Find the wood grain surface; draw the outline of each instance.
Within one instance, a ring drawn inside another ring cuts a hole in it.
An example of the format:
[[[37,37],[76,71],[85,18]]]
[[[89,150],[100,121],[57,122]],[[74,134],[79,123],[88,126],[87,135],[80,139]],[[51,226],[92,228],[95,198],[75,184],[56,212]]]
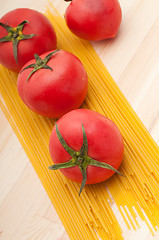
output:
[[[119,33],[115,39],[92,43],[105,65],[132,106],[156,142],[159,143],[159,0],[132,0],[128,1],[124,0],[120,0],[123,14],[122,22]],[[0,240],[68,240],[69,238],[47,195],[26,155],[2,111],[0,109]],[[5,0],[7,1],[0,0],[0,17],[10,10],[19,7],[26,7],[35,9],[44,12],[47,4],[47,0]],[[159,240],[159,230],[153,237],[145,224],[141,222],[141,228],[137,231],[125,229],[123,234],[125,240]],[[62,0],[52,0],[52,2],[62,15],[69,3],[67,3]]]

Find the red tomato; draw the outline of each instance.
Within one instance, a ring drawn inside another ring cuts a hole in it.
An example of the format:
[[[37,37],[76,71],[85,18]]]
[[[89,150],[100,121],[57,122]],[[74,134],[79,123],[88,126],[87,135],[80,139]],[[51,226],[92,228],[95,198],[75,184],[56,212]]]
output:
[[[91,40],[93,41],[106,39],[115,37],[118,31],[121,22],[122,14],[120,5],[118,1],[118,0],[71,0],[70,4],[66,10],[65,15],[65,19],[67,24],[69,28],[73,33],[79,37],[87,40]],[[65,0],[65,1],[69,1],[70,0]]]
[[[96,112],[90,110],[84,109],[76,109],[66,114],[61,118],[57,122],[57,129],[54,125],[54,127],[51,134],[49,146],[50,154],[54,163],[55,164],[49,167],[54,170],[58,169],[68,178],[74,181],[81,183],[83,179],[82,169],[86,169],[86,184],[92,184],[101,182],[111,177],[115,172],[115,171],[109,169],[111,165],[114,169],[118,169],[122,161],[124,152],[124,147],[122,135],[117,127],[114,122],[102,115]],[[65,146],[62,145],[58,136],[58,130],[68,146],[68,147],[72,149],[73,153],[68,149],[65,150]],[[100,166],[101,162],[105,164],[109,164],[108,169],[104,168]],[[60,170],[60,166],[65,166],[63,165],[68,164],[67,168],[61,169]],[[81,148],[85,149],[84,151],[80,151]],[[90,158],[94,160],[89,162]],[[67,163],[71,160],[73,163]],[[86,147],[82,147],[83,144]],[[69,168],[69,164],[71,164]]]
[[[36,56],[36,60],[32,60],[25,65],[24,66],[18,77],[17,84],[18,91],[20,96],[24,102],[29,108],[38,113],[45,116],[54,118],[58,118],[71,110],[78,108],[84,100],[87,93],[87,84],[88,86],[87,74],[80,60],[75,56],[71,53],[61,50],[59,51],[57,50],[53,52],[48,52],[42,55],[41,54],[41,58]],[[40,70],[35,71],[36,67]],[[47,58],[48,62],[44,64]],[[40,64],[42,69],[39,69]],[[30,73],[32,75],[29,77]],[[50,56],[50,59],[47,57]],[[30,66],[30,68],[26,67]]]
[[[47,18],[41,13],[34,10],[29,9],[25,8],[20,8],[11,11],[4,15],[0,20],[0,63],[6,67],[14,71],[19,71],[25,63],[32,59],[33,59],[35,53],[39,55],[43,54],[44,52],[56,49],[56,36],[53,28],[51,24]],[[2,41],[6,35],[9,41]],[[3,23],[11,27],[4,28]],[[18,50],[13,50],[13,45],[15,45],[14,48]],[[22,22],[24,24],[18,26]],[[23,21],[28,21],[24,23]],[[6,28],[8,29],[8,31],[5,29]]]

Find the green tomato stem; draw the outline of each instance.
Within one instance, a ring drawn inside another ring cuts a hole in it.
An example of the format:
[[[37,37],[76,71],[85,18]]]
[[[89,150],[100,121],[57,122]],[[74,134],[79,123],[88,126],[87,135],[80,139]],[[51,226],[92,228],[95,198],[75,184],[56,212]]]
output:
[[[122,176],[124,176],[124,175],[120,173],[120,172],[110,165],[103,162],[99,162],[91,158],[90,159],[89,165],[103,168],[108,169],[114,171]]]
[[[53,166],[49,166],[50,171],[51,170],[54,170],[66,168],[74,167],[75,166],[73,160],[71,159],[70,161],[62,163],[51,165]]]
[[[17,27],[14,27],[14,28],[1,22],[0,21],[0,26],[4,28],[8,33],[9,34],[5,36],[1,38],[0,37],[0,42],[4,42],[11,41],[13,44],[13,52],[16,63],[18,64],[17,56],[18,54],[18,44],[20,40],[23,40],[30,39],[35,36],[36,36],[36,34],[32,34],[26,35],[22,33],[23,28],[26,23],[30,23],[26,20],[24,20],[24,21],[20,23]]]
[[[80,189],[79,193],[79,197],[86,183],[87,177],[87,175],[86,170],[87,166],[83,168],[82,164],[81,166],[80,164],[79,167],[81,171],[83,177]]]
[[[56,133],[58,138],[61,144],[64,148],[70,155],[70,156],[74,157],[75,154],[76,156],[76,151],[75,151],[67,145],[66,141],[64,139],[61,134],[59,130],[56,122],[55,121]]]
[[[50,53],[43,59],[39,58],[41,57],[36,54],[34,54],[34,55],[36,62],[36,63],[28,65],[27,67],[23,68],[21,72],[22,72],[27,69],[32,68],[33,68],[33,69],[29,75],[28,76],[26,80],[26,83],[32,75],[37,71],[41,69],[48,69],[52,71],[54,70],[49,66],[47,64],[51,58],[56,52],[60,51],[61,50],[56,50]]]

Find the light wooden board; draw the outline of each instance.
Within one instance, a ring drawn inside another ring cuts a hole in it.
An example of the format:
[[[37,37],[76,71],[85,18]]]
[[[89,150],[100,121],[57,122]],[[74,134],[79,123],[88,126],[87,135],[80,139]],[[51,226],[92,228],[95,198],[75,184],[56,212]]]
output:
[[[113,40],[107,40],[93,43],[94,47],[116,82],[137,113],[156,142],[159,143],[159,48],[159,0],[132,0],[128,1],[124,0],[120,0],[123,14],[122,22],[118,36]],[[24,151],[1,110],[0,111],[0,240],[67,240],[69,239],[62,225],[60,220],[55,211]],[[26,7],[35,9],[44,12],[48,0],[13,0],[0,1],[1,5],[0,12],[0,17],[8,11],[18,7]],[[159,239],[159,231],[152,237],[148,229],[144,223],[141,223],[141,228],[137,231],[124,229],[124,236],[125,240],[133,240],[137,239],[144,240],[150,240]],[[52,0],[52,2],[62,15],[68,4],[62,0]]]

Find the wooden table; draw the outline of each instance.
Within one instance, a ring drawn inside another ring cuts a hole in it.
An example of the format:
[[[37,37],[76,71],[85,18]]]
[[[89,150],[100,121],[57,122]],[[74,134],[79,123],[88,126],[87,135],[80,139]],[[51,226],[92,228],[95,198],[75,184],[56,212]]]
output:
[[[159,0],[132,0],[128,1],[124,0],[120,0],[123,14],[123,19],[118,36],[113,40],[92,43],[116,82],[137,113],[156,142],[159,143]],[[69,240],[68,236],[47,195],[26,155],[2,111],[0,109],[0,240]],[[44,12],[47,4],[47,0],[8,0],[1,2],[0,16],[4,15],[8,11],[18,7],[29,7]],[[156,236],[152,237],[145,224],[141,223],[142,228],[135,232],[134,230],[125,230],[124,234],[125,240],[133,240],[137,239],[144,240],[150,240],[159,239],[159,232],[156,232]],[[62,15],[65,9],[69,3],[67,3],[62,0],[51,0]]]

